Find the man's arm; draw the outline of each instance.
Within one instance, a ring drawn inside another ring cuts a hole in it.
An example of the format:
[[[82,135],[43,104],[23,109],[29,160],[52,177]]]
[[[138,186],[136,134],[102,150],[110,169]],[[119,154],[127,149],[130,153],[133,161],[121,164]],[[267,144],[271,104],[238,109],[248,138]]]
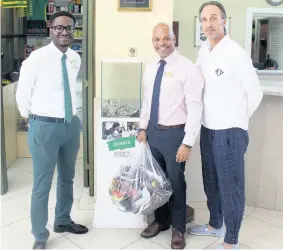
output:
[[[251,117],[259,105],[262,99],[263,95],[262,90],[261,92],[260,84],[256,70],[253,66],[251,58],[250,58],[244,53],[243,52],[244,55],[240,58],[239,59],[239,66],[240,64],[239,72],[238,74],[243,83],[244,89],[246,93],[247,97],[247,113],[248,117]]]
[[[185,100],[187,111],[187,121],[185,127],[185,136],[182,143],[188,146],[193,146],[198,135],[200,130],[203,107],[202,98],[202,93],[204,85],[204,81],[197,66],[193,64],[189,70],[188,76],[185,82],[184,87]]]
[[[22,64],[20,72],[20,76],[18,82],[17,90],[16,95],[16,100],[18,107],[19,110],[22,117],[27,118],[30,114],[31,99],[32,93],[36,80],[36,74],[35,76],[36,69],[36,65],[34,62],[34,55],[31,54],[28,59],[25,60]]]

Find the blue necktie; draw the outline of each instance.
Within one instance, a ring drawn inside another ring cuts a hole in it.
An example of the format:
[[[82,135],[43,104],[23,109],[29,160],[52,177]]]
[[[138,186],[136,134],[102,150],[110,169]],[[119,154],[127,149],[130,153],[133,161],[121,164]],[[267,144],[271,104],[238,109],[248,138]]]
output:
[[[161,60],[160,61],[160,65],[156,74],[153,90],[151,107],[150,120],[150,121],[155,127],[158,123],[159,105],[160,90],[162,78],[163,77],[164,69],[166,62],[167,61]]]
[[[70,90],[68,75],[67,67],[66,62],[67,57],[66,54],[63,54],[61,61],[62,65],[63,80],[64,88],[64,98],[65,116],[65,120],[69,123],[71,122],[73,118],[72,101]]]

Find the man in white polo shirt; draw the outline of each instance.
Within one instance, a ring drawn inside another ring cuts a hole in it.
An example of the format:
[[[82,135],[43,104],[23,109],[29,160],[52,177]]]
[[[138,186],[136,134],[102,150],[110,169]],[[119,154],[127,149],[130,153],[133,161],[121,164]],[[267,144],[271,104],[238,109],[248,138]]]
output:
[[[200,141],[204,189],[207,197],[207,203],[210,213],[210,219],[208,225],[195,226],[188,229],[188,232],[195,235],[206,235],[220,237],[225,235],[224,243],[217,247],[217,249],[237,249],[238,237],[244,211],[245,203],[244,156],[247,149],[249,140],[248,133],[248,125],[249,119],[260,104],[262,97],[259,80],[250,58],[242,48],[226,34],[225,26],[226,22],[226,12],[222,4],[215,1],[204,3],[200,8],[199,15],[202,27],[208,41],[201,47],[197,61],[205,82],[203,101],[204,106]],[[223,217],[226,225],[226,233],[223,227]]]

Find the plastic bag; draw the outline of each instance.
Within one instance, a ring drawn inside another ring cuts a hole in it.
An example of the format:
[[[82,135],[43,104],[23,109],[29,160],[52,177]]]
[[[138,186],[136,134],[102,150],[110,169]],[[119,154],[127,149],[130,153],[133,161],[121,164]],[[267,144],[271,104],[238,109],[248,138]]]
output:
[[[158,208],[162,206],[168,202],[173,192],[171,183],[166,177],[165,173],[152,155],[148,144],[141,143],[141,147],[137,147],[137,150],[140,150],[137,160],[133,160],[130,164],[121,166],[118,172],[114,177],[110,185],[109,192],[111,198],[114,204],[116,204],[121,211],[134,213],[135,214],[139,214],[148,215],[152,213]]]

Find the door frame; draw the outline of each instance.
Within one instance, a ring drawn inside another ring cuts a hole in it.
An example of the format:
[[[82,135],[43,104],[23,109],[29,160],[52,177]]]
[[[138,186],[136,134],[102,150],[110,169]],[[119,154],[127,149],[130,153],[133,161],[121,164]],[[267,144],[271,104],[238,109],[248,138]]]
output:
[[[83,156],[84,178],[84,186],[89,188],[89,195],[94,197],[94,108],[95,86],[95,21],[95,0],[83,0],[83,5],[84,9],[83,20],[84,29],[83,38],[83,66],[83,80],[82,84],[83,94],[82,98],[83,104]]]

